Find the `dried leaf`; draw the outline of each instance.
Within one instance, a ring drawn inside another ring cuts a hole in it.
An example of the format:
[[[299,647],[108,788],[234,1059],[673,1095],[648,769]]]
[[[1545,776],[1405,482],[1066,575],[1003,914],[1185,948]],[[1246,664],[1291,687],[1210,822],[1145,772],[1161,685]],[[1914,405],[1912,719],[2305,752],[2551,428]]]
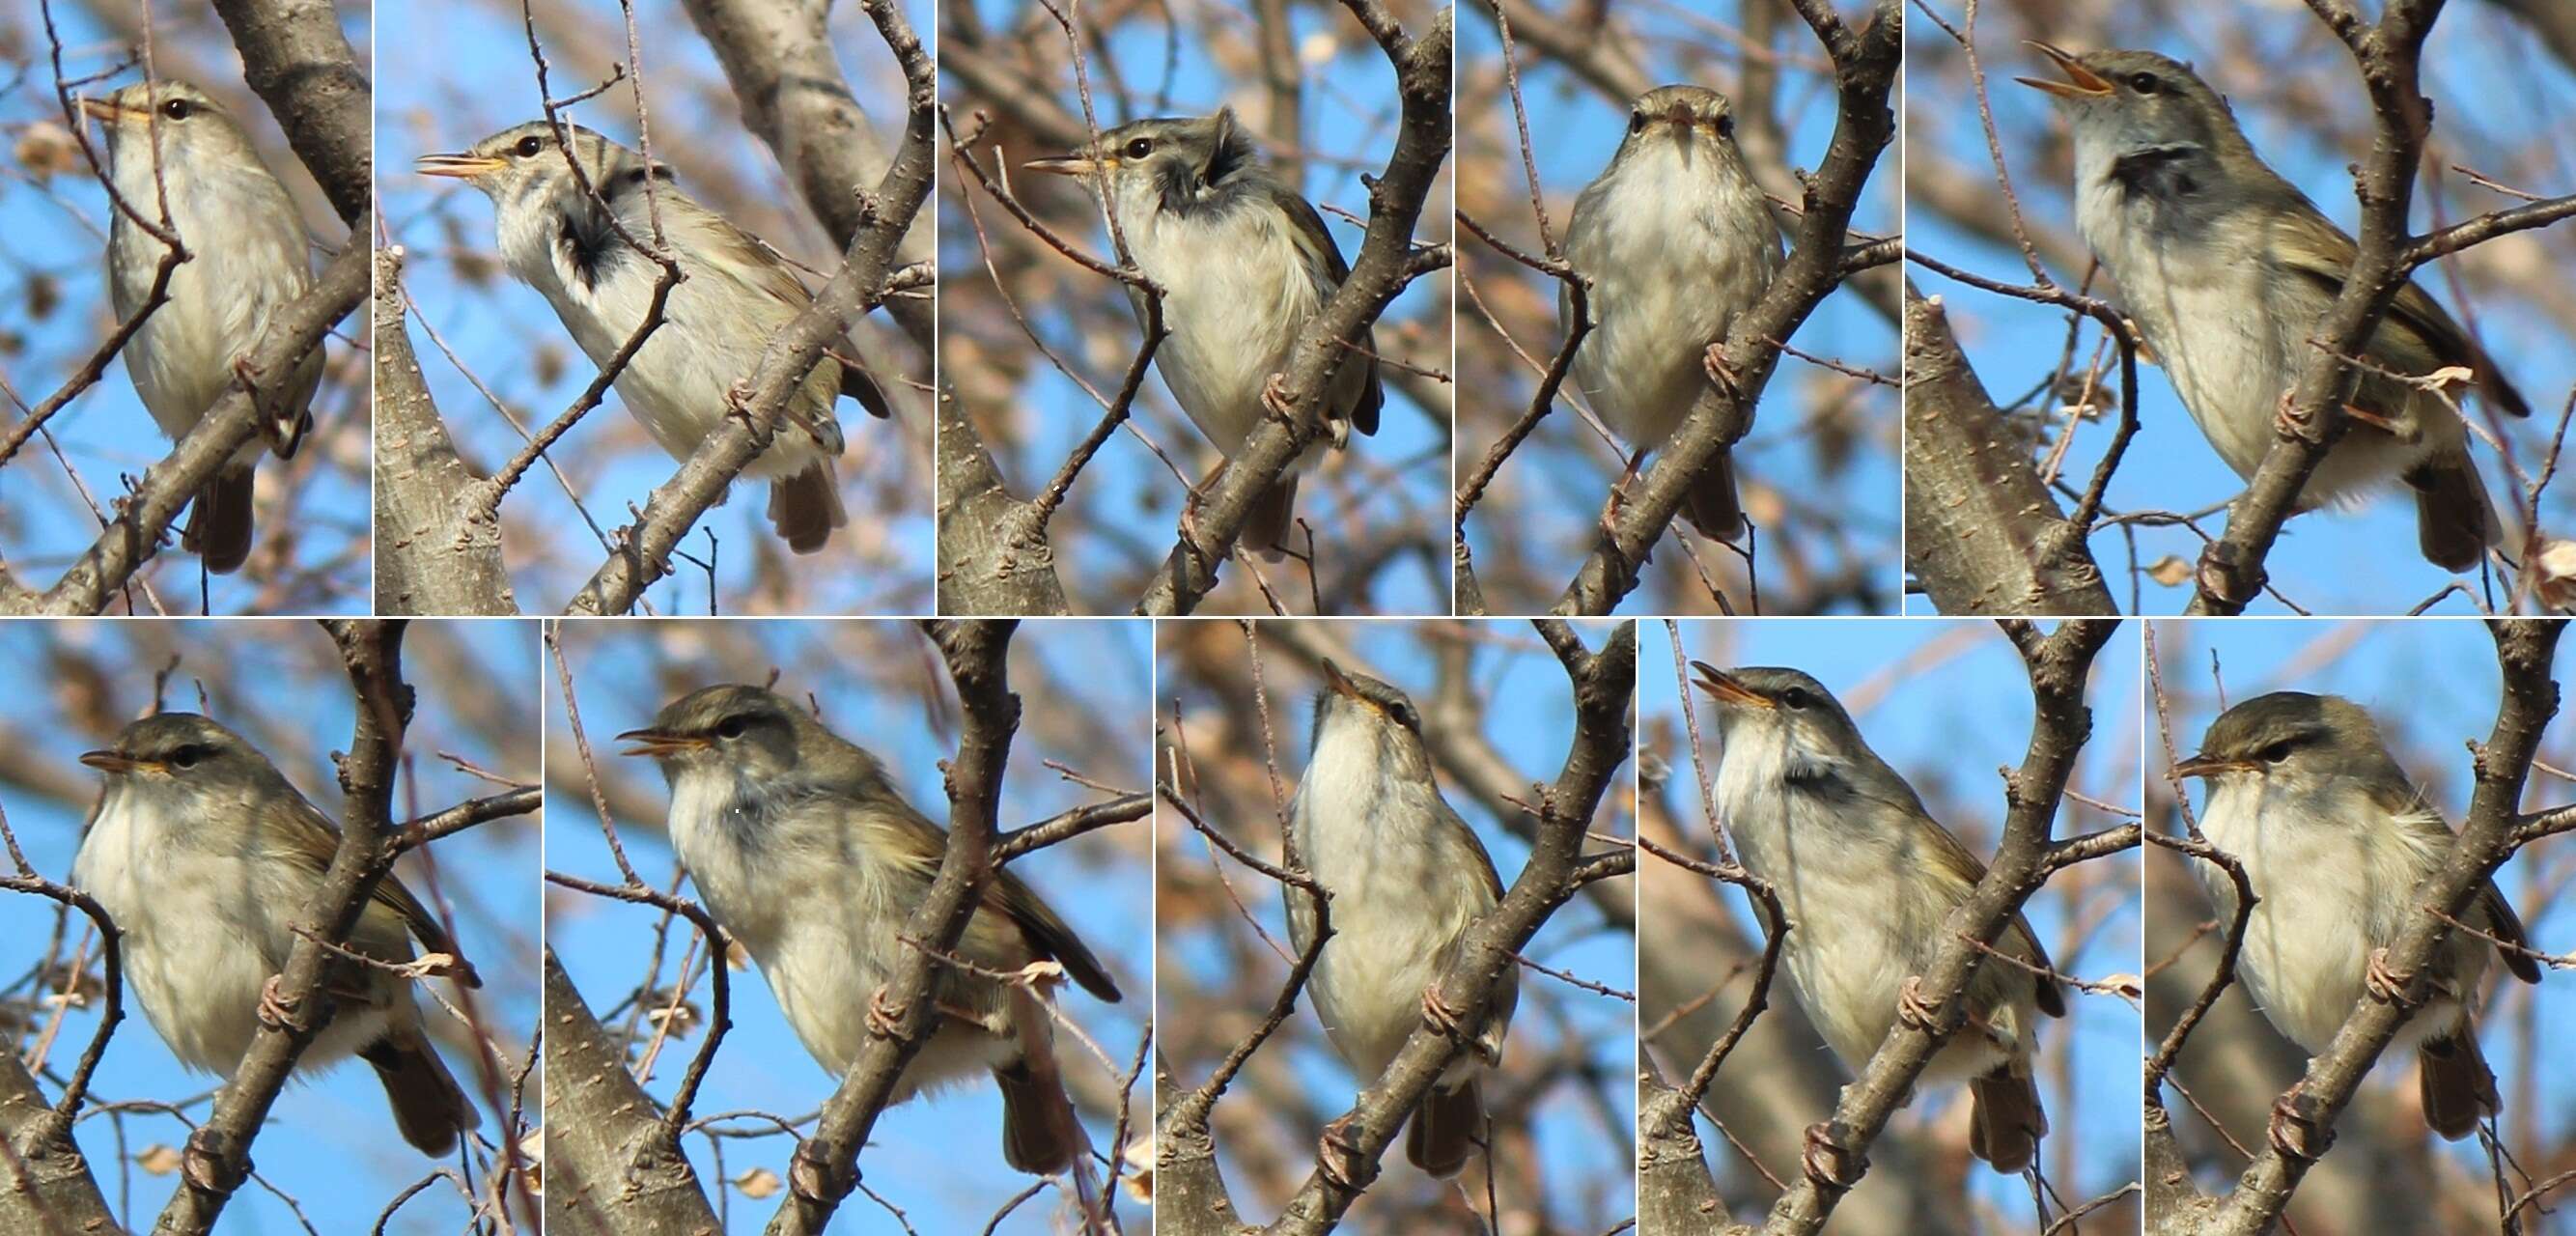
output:
[[[40,184],[56,174],[68,174],[80,168],[83,163],[76,137],[59,123],[47,120],[31,123],[22,130],[13,150],[13,156],[18,165]]]
[[[1156,1155],[1154,1138],[1150,1132],[1130,1142],[1121,1153],[1128,1168],[1121,1178],[1122,1187],[1138,1204],[1151,1205],[1154,1199],[1154,1174]]]
[[[2545,542],[2532,561],[2537,580],[2536,591],[2543,604],[2554,610],[2567,613],[2576,608],[2576,540],[2552,539]]]
[[[148,1174],[156,1176],[168,1175],[180,1166],[182,1156],[177,1150],[164,1144],[156,1143],[135,1156],[135,1163]]]
[[[751,1168],[733,1179],[732,1184],[747,1197],[756,1200],[766,1199],[778,1192],[782,1181],[775,1173],[766,1168]]]
[[[2146,567],[2146,574],[2159,585],[2176,586],[2182,584],[2191,578],[2193,565],[2179,556],[2169,555]]]

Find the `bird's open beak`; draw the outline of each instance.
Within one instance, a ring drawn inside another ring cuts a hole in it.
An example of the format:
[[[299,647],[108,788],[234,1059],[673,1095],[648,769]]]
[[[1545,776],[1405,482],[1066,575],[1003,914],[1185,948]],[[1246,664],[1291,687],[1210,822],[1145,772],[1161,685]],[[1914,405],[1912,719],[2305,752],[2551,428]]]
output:
[[[2254,764],[2248,761],[2223,759],[2203,754],[2196,754],[2181,761],[2174,766],[2173,771],[2176,776],[2185,778],[2210,777],[2223,772],[2242,771],[2254,768]]]
[[[1092,158],[1078,154],[1063,155],[1030,160],[1023,165],[1026,169],[1046,173],[1067,176],[1081,176],[1090,174],[1099,169],[1101,164]]]
[[[710,745],[706,740],[648,729],[637,729],[618,734],[616,740],[634,745],[619,754],[628,757],[661,757],[706,749]]]
[[[1326,658],[1322,663],[1322,670],[1328,687],[1336,693],[1345,697],[1366,702],[1355,686],[1332,660]]]
[[[1750,688],[1740,679],[1705,663],[1693,661],[1693,667],[1701,676],[1699,686],[1722,705],[1771,709],[1776,707],[1773,701]]]
[[[469,179],[499,170],[504,164],[502,160],[465,154],[432,154],[416,158],[415,169],[419,174],[436,177]]]
[[[2051,59],[2068,80],[2062,81],[2017,76],[2016,81],[2058,97],[2070,99],[2086,99],[2104,97],[2112,92],[2112,83],[2080,64],[2074,55],[2045,42],[2029,39],[2028,44]]]
[[[88,116],[105,124],[115,125],[128,117],[145,114],[136,109],[129,109],[107,99],[85,98],[79,99],[79,107]]]
[[[93,750],[84,753],[78,757],[80,762],[88,766],[112,773],[126,772],[147,766],[147,762],[134,760],[111,750]]]

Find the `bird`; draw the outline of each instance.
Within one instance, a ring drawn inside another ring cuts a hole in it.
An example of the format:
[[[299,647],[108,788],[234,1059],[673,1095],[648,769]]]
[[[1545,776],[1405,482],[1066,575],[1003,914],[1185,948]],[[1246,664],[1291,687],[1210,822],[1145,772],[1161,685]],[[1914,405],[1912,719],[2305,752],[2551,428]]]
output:
[[[318,344],[277,379],[252,372],[247,360],[271,323],[313,285],[311,257],[303,218],[283,185],[262,161],[237,120],[209,94],[181,80],[162,78],[80,101],[105,132],[110,182],[120,202],[112,203],[106,266],[111,305],[123,321],[146,306],[168,247],[134,216],[159,224],[166,204],[168,226],[190,255],[170,272],[165,302],[144,319],[122,349],[127,371],[145,408],[165,435],[176,442],[197,424],[238,378],[250,389],[261,413],[262,436],[242,445],[195,496],[181,542],[213,575],[235,572],[246,562],[254,536],[255,469],[264,450],[291,459],[313,422],[310,405],[324,369],[325,352]]]
[[[1136,268],[1161,291],[1165,337],[1156,350],[1153,364],[1190,420],[1220,454],[1232,458],[1263,421],[1298,336],[1349,276],[1349,268],[1317,210],[1270,167],[1230,107],[1210,116],[1143,119],[1108,130],[1077,152],[1029,161],[1031,171],[1096,179]],[[1384,398],[1373,329],[1362,332],[1356,349],[1338,359],[1320,408],[1326,434],[1250,508],[1240,542],[1271,559],[1282,557],[1293,522],[1298,472],[1319,466],[1323,449],[1345,450],[1352,432],[1375,434]],[[1147,321],[1148,297],[1132,284],[1127,289],[1140,323]]]
[[[1735,118],[1731,102],[1717,91],[1691,85],[1665,85],[1638,96],[1628,114],[1625,135],[1611,161],[1578,197],[1565,232],[1565,260],[1588,284],[1586,302],[1591,326],[1573,356],[1570,376],[1600,417],[1638,452],[1629,469],[1672,438],[1700,394],[1712,384],[1713,346],[1723,342],[1735,319],[1756,305],[1783,265],[1782,241],[1776,218],[1734,140]],[[1730,456],[1722,452],[1686,493],[1682,513],[1705,535],[1732,542],[1744,536],[1744,522]],[[1572,287],[1560,287],[1560,319],[1571,333],[1578,310]]]
[[[2220,715],[2205,733],[2199,752],[2174,765],[2177,776],[2205,779],[2209,790],[2198,821],[2209,843],[2238,860],[2254,895],[2238,959],[2238,972],[2267,1020],[2311,1056],[2323,1053],[2367,991],[2403,989],[2383,967],[2384,952],[2420,912],[2415,889],[2447,860],[2455,835],[2397,762],[2370,712],[2345,697],[2282,690],[2244,700]],[[2513,907],[2491,880],[2483,881],[2459,919],[2494,941],[2453,931],[2434,958],[2429,1000],[2399,1028],[2395,1043],[2417,1048],[2419,1093],[2429,1127],[2448,1140],[2464,1139],[2501,1106],[2494,1079],[2478,1045],[2474,1015],[2481,978],[2496,955],[2516,979],[2537,984],[2541,976]],[[2194,863],[2224,922],[2233,922],[2238,900],[2233,879],[2212,863]],[[2286,1095],[2271,1130],[2282,1141],[2300,1113]]]
[[[88,817],[73,869],[73,883],[106,910],[120,932],[123,977],[152,1027],[184,1066],[230,1079],[278,1000],[276,984],[298,939],[297,919],[309,909],[339,846],[338,829],[252,743],[206,716],[174,710],[126,725],[111,747],[84,753],[79,760],[103,774],[101,795]],[[411,941],[450,959],[454,979],[471,988],[481,983],[438,918],[394,876],[379,880],[348,935],[346,949],[383,965],[349,966],[330,982],[331,1013],[297,1059],[298,1071],[310,1072],[355,1055],[375,1068],[402,1138],[432,1158],[447,1155],[480,1117],[430,1044],[407,979],[385,967],[415,962]]]
[[[1917,983],[1945,941],[1944,923],[1984,876],[1987,868],[1930,814],[1907,781],[1872,750],[1841,703],[1813,676],[1791,668],[1749,667],[1725,671],[1695,660],[1696,685],[1715,702],[1720,749],[1715,800],[1743,867],[1774,887],[1788,920],[1782,963],[1801,1007],[1837,1057],[1856,1072],[1873,1056],[1896,1022],[1900,1006],[1920,1007]],[[2033,1074],[2040,1015],[2064,1017],[2066,994],[2027,918],[2017,913],[1991,947],[2006,961],[1981,960],[1964,991],[1967,1024],[1936,1050],[1920,1075],[1925,1081],[1966,1081],[1972,1104],[1969,1151],[2004,1175],[2027,1169],[2048,1126]],[[1839,1179],[1830,1138],[1821,1124],[1807,1131],[1809,1164],[1821,1178]]]
[[[2304,194],[2265,163],[2244,136],[2225,100],[2182,62],[2148,51],[2115,50],[2079,55],[2034,42],[2066,79],[2017,79],[2050,95],[2073,129],[2077,227],[2120,290],[2121,303],[2207,441],[2239,476],[2250,480],[2277,439],[2289,393],[2319,351],[2311,342],[2357,254],[2357,244]],[[2356,371],[2338,397],[2353,425],[2311,473],[2298,500],[2301,511],[2356,502],[2373,490],[2401,481],[2415,496],[2420,551],[2429,562],[2453,572],[2473,570],[2501,532],[2458,414],[2416,381],[2450,367],[2466,369],[2491,408],[2525,418],[2530,406],[2489,357],[2427,292],[2411,281],[2401,286],[2357,358],[2382,372]]]
[[[946,832],[905,800],[880,760],[769,689],[720,683],[693,691],[664,706],[649,726],[621,734],[629,756],[655,759],[670,786],[670,841],[713,916],[758,964],[790,1026],[812,1058],[835,1076],[846,1074],[870,1038],[880,993],[908,952],[901,939],[910,913],[928,894],[946,850]],[[1007,978],[1040,961],[1055,961],[1074,982],[1106,1003],[1122,999],[1117,983],[1067,923],[1014,870],[998,869],[986,884],[953,955],[975,969],[943,963],[935,969],[935,1029],[896,1083],[894,1103],[989,1072],[1004,1101],[1004,1158],[1015,1170],[1041,1175],[1067,1171],[1086,1153],[1087,1140],[1065,1093],[1044,996]]]
[[[1428,1020],[1465,1043],[1411,1116],[1405,1149],[1410,1163],[1436,1178],[1455,1176],[1484,1132],[1486,1118],[1479,1078],[1498,1065],[1518,993],[1517,966],[1505,966],[1483,1024],[1468,1026],[1438,998],[1436,981],[1459,958],[1467,930],[1498,904],[1504,892],[1493,862],[1474,832],[1443,799],[1433,774],[1418,711],[1400,688],[1324,661],[1324,686],[1315,697],[1309,760],[1289,806],[1289,836],[1310,877],[1330,894],[1331,930],[1306,988],[1335,1052],[1362,1078],[1372,1080],[1388,1069],[1416,1026]],[[1318,925],[1309,893],[1283,886],[1292,945],[1302,954],[1313,945]],[[1338,1124],[1325,1134],[1328,1147],[1339,1137]]]
[[[511,273],[544,296],[585,354],[604,367],[620,354],[646,318],[663,268],[639,245],[660,247],[685,275],[670,291],[662,322],[620,371],[614,384],[630,413],[675,461],[686,462],[727,417],[732,389],[752,376],[766,347],[814,298],[790,266],[759,240],[681,191],[670,168],[581,126],[564,125],[572,156],[554,124],[535,120],[495,133],[460,153],[426,155],[415,162],[421,175],[460,179],[492,199],[500,254]],[[822,357],[791,395],[776,436],[743,471],[771,484],[768,519],[794,553],[817,553],[847,521],[832,462],[847,449],[834,401],[846,395],[878,419],[892,415],[885,394],[845,337]]]

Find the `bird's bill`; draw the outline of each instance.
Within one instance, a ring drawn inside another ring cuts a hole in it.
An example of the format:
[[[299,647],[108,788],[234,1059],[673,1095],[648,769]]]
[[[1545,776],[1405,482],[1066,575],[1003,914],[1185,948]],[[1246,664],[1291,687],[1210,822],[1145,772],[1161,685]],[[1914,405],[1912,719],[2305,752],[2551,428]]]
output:
[[[2248,761],[2224,759],[2203,754],[2194,754],[2173,766],[2174,775],[2181,778],[2210,777],[2220,773],[2249,770],[2257,766]]]
[[[462,153],[456,154],[432,154],[419,157],[415,162],[415,170],[424,176],[469,179],[499,170],[504,164],[502,160]]]
[[[1067,176],[1081,176],[1090,174],[1100,169],[1102,165],[1100,161],[1081,154],[1067,154],[1030,160],[1023,164],[1025,169],[1051,174]]]
[[[1322,663],[1322,670],[1327,686],[1337,694],[1356,700],[1365,700],[1355,686],[1333,661],[1326,659]]]
[[[2018,76],[2015,81],[2061,98],[2074,99],[2092,99],[2109,95],[2114,90],[2111,82],[2082,65],[2074,55],[2045,42],[2029,39],[2028,44],[2051,59],[2066,77],[2066,81]]]
[[[618,734],[615,740],[632,744],[630,748],[621,752],[622,756],[658,758],[706,749],[710,745],[706,740],[649,729],[637,729]]]
[[[79,100],[80,109],[90,117],[103,123],[113,125],[130,118],[140,118],[149,114],[147,110],[128,107],[109,99],[85,97]]]
[[[148,762],[135,760],[112,750],[91,750],[77,757],[82,764],[111,773],[122,773],[148,766]]]
[[[1700,687],[1719,703],[1725,705],[1768,709],[1776,707],[1773,701],[1750,688],[1741,679],[1701,662],[1693,662],[1694,667],[1701,675]]]

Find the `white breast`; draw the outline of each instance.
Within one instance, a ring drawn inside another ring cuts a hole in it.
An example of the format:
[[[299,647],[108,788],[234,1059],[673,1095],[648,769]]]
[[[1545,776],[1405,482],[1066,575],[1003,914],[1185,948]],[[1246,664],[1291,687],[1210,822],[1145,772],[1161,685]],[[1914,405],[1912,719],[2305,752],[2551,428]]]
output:
[[[1295,336],[1338,286],[1326,267],[1299,249],[1284,213],[1245,205],[1217,214],[1182,214],[1122,205],[1121,230],[1140,269],[1164,289],[1163,314],[1168,334],[1154,364],[1183,410],[1212,445],[1226,455],[1235,452],[1264,417],[1260,396],[1270,375],[1284,371]]]
[[[1706,345],[1722,338],[1736,317],[1756,302],[1780,266],[1776,229],[1758,192],[1685,162],[1671,143],[1659,140],[1619,167],[1615,188],[1585,195],[1567,229],[1567,257],[1575,269],[1593,280],[1588,307],[1595,326],[1577,352],[1570,375],[1596,412],[1634,447],[1652,449],[1670,437],[1708,381],[1703,362]]]

